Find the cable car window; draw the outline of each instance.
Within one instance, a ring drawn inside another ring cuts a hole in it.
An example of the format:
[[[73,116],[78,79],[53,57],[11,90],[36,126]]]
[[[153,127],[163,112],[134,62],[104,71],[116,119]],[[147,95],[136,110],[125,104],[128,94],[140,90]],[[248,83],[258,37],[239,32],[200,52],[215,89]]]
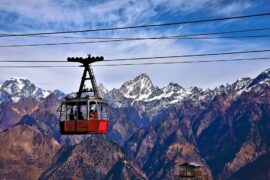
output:
[[[90,112],[97,112],[97,104],[94,102],[90,102]]]
[[[81,120],[86,120],[88,118],[87,113],[87,104],[83,105],[80,105],[80,109],[79,107],[80,110],[78,114],[78,119]]]
[[[104,120],[108,119],[107,114],[107,105],[102,103],[100,103],[99,106],[99,119]]]
[[[66,110],[65,108],[66,115],[65,113],[66,117],[65,116],[66,120],[71,120],[69,121],[76,120],[86,120],[88,118],[87,113],[87,103],[85,102],[79,102],[79,103],[74,102],[70,102],[66,104]]]
[[[89,105],[89,120],[98,120],[98,111],[97,113],[98,110],[96,102],[90,102]]]
[[[75,115],[76,107],[77,106],[70,106],[69,110],[70,108],[69,113],[69,120],[75,120],[76,118],[76,113]]]
[[[69,120],[76,120],[76,105],[75,105],[69,104],[71,105],[67,105],[66,108],[66,119]]]

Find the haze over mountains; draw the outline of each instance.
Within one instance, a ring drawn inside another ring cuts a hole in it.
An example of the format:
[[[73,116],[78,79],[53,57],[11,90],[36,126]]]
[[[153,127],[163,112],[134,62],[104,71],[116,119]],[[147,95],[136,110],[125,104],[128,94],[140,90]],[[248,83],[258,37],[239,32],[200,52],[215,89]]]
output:
[[[162,88],[154,86],[147,74],[142,74],[129,81],[125,82],[120,88],[108,91],[103,85],[98,86],[102,95],[110,104],[109,114],[110,118],[109,133],[105,136],[61,136],[59,132],[57,109],[64,94],[58,90],[52,92],[38,88],[27,79],[15,78],[5,81],[0,87],[0,141],[3,145],[0,151],[0,176],[6,178],[35,179],[39,177],[46,179],[53,179],[70,177],[103,179],[105,178],[112,179],[118,175],[123,179],[135,178],[140,179],[173,179],[175,175],[175,169],[184,162],[196,162],[204,166],[207,174],[215,179],[238,179],[243,176],[243,172],[252,172],[253,163],[262,168],[260,178],[269,178],[270,166],[269,161],[263,161],[264,157],[268,157],[270,149],[270,68],[253,79],[249,78],[242,78],[231,84],[222,85],[213,89],[203,89],[196,87],[184,88],[177,84],[171,83]],[[25,167],[29,167],[29,173],[25,175]],[[251,177],[256,178],[255,171]]]

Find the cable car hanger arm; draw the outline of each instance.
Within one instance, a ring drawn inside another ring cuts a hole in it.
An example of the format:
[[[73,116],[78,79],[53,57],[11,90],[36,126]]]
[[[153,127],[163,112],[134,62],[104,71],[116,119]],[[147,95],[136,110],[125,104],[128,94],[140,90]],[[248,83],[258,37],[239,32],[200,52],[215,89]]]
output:
[[[76,58],[72,57],[68,57],[67,60],[69,62],[77,62],[82,64],[85,69],[84,70],[81,81],[78,93],[77,92],[77,97],[80,98],[82,93],[84,92],[84,88],[85,82],[86,80],[90,80],[91,82],[92,87],[94,95],[97,99],[101,99],[98,92],[96,80],[92,69],[91,66],[92,63],[102,61],[104,60],[103,56],[91,57],[89,54],[87,58],[77,57]],[[86,77],[88,73],[89,77],[89,78]]]

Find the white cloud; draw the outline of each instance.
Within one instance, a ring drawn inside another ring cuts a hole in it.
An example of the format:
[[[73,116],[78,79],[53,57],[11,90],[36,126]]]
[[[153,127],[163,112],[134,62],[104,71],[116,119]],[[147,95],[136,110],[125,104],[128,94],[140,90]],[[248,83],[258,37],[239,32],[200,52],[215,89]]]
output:
[[[253,5],[249,2],[239,2],[235,1],[237,2],[233,2],[229,4],[228,4],[221,8],[219,9],[221,10],[217,11],[217,14],[225,15],[230,16],[241,13],[243,11],[251,7]]]
[[[161,0],[125,0],[121,1],[117,0],[104,1],[103,3],[93,3],[84,1],[64,0],[66,1],[46,0],[23,0],[25,1],[17,0],[1,0],[0,10],[7,12],[15,13],[19,15],[19,20],[17,23],[25,24],[25,18],[39,22],[44,26],[48,23],[53,24],[55,28],[60,28],[57,23],[61,23],[62,28],[68,28],[69,26],[82,27],[86,25],[93,27],[98,26],[101,24],[113,26],[137,24],[145,24],[143,23],[149,21],[157,16],[161,16],[160,12],[179,13],[187,13],[196,12],[209,9],[212,14],[229,14],[241,12],[252,6],[250,2],[240,1],[228,3],[222,3],[216,0],[173,0],[169,1]]]

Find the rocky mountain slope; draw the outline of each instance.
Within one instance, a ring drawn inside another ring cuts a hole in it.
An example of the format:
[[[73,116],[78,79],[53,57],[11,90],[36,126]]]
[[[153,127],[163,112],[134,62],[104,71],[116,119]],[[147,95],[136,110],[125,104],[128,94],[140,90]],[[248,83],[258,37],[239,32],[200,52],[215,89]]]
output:
[[[176,105],[170,108],[165,109],[154,118],[155,123],[149,127],[138,131],[125,143],[124,147],[128,154],[138,162],[150,178],[154,178],[173,177],[167,173],[172,172],[178,162],[171,162],[168,154],[172,151],[180,153],[172,159],[174,160],[179,159],[180,163],[187,161],[194,161],[204,165],[211,170],[214,179],[227,179],[241,168],[254,161],[261,156],[270,151],[269,127],[270,121],[270,71],[266,70],[254,79],[241,79],[230,85],[222,86],[217,89],[212,90],[217,92],[210,102],[204,100],[194,101],[191,99],[187,99]]]
[[[139,179],[147,179],[147,178],[143,171],[140,170],[139,166],[127,158],[119,146],[103,139],[97,138],[88,138],[83,141],[77,145],[72,147],[68,147],[71,148],[62,152],[54,159],[52,164],[50,168],[42,174],[41,179],[98,179],[102,179],[107,176],[108,179],[115,177],[120,180],[122,175],[124,177],[121,179],[128,179],[132,178]]]
[[[32,98],[27,98],[19,100],[17,103],[6,102],[1,104],[0,105],[0,132],[3,130],[7,129],[14,125],[18,123],[24,115],[31,114],[38,109],[39,109],[39,106],[40,102]]]
[[[0,174],[1,178],[6,179],[38,179],[42,172],[49,168],[52,159],[61,146],[54,138],[44,133],[35,126],[29,126],[22,123],[0,133],[0,141],[1,145],[0,152]]]
[[[0,152],[0,176],[5,179],[79,179],[105,179],[103,178],[111,179],[117,177],[121,179],[129,179],[133,178],[138,179],[147,179],[147,177],[137,164],[127,157],[118,145],[101,138],[89,137],[84,139],[78,144],[71,146],[62,145],[49,133],[44,129],[43,125],[30,116],[25,116],[18,124],[0,133],[0,141],[1,145]]]
[[[227,178],[246,164],[255,160],[262,155],[270,151],[270,136],[269,132],[270,118],[270,91],[269,82],[270,72],[266,71],[261,74],[250,83],[247,90],[241,93],[239,97],[230,102],[225,101],[229,98],[225,98],[222,102],[226,102],[223,111],[220,111],[224,105],[216,106],[218,110],[209,112],[207,117],[200,123],[207,122],[208,126],[200,133],[198,133],[198,147],[202,155],[212,170],[214,176],[221,178]],[[196,120],[200,121],[201,119]]]
[[[125,143],[124,148],[130,157],[132,157],[143,169],[146,173],[150,179],[174,179],[176,170],[178,169],[180,165],[186,162],[195,162],[201,165],[206,167],[207,171],[208,177],[211,178],[211,172],[207,165],[205,161],[200,155],[196,140],[191,126],[191,120],[192,119],[188,118],[189,113],[185,114],[181,114],[181,110],[186,110],[186,105],[180,107],[168,109],[163,111],[162,115],[158,116],[156,120],[156,123],[147,128],[141,129],[138,131]]]
[[[239,179],[243,179],[258,180],[256,179],[264,180],[268,180],[270,176],[270,154],[269,152],[265,154],[264,154],[254,161],[248,164],[242,168],[230,177],[230,179],[234,180]]]

